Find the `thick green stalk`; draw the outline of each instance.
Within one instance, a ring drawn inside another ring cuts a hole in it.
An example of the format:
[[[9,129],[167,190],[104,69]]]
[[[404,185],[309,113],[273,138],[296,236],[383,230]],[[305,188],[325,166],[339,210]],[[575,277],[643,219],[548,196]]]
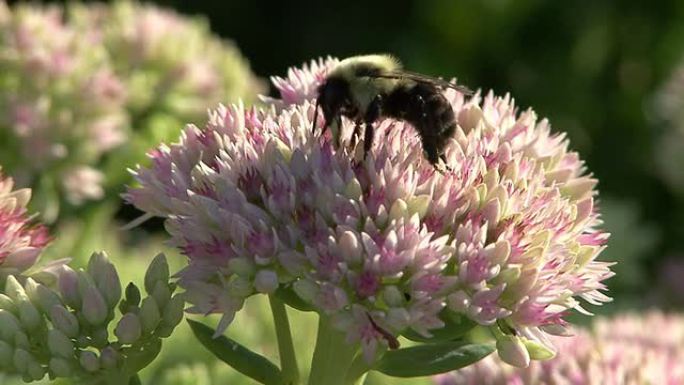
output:
[[[358,345],[351,345],[346,342],[344,334],[334,329],[327,318],[320,316],[319,321],[317,339],[312,361],[312,365],[308,385],[353,385],[347,381],[347,373],[358,350]]]
[[[299,374],[297,362],[286,308],[282,301],[271,295],[269,297],[270,305],[272,310],[281,364],[282,375],[286,385],[295,385],[299,384]]]
[[[352,362],[350,367],[346,375],[346,384],[353,385],[362,385],[368,372],[370,368],[363,355],[362,352],[358,352],[356,356]]]
[[[140,385],[142,384],[140,379],[137,373],[133,377],[132,376],[129,382],[129,385]]]

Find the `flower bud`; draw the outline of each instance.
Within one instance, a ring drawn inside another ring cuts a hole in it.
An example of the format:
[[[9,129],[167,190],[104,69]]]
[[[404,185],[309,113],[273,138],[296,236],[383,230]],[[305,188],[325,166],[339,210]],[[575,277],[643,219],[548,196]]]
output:
[[[55,305],[50,310],[49,314],[52,325],[63,333],[68,337],[72,338],[76,338],[79,334],[79,323],[77,318],[63,306]]]
[[[105,347],[107,348],[102,349],[100,353],[100,362],[103,368],[108,369],[112,369],[117,367],[120,355],[114,348],[110,347]]]
[[[159,323],[161,317],[159,308],[156,303],[153,297],[147,297],[143,300],[138,314],[142,328],[143,333],[151,333],[156,327]]]
[[[14,346],[18,348],[22,348],[26,350],[30,350],[31,346],[28,337],[25,332],[19,331],[14,336]]]
[[[122,290],[119,277],[115,267],[109,260],[104,252],[100,252],[98,253],[93,253],[88,264],[88,271],[98,289],[105,300],[109,309],[113,309],[117,304],[121,298]]]
[[[410,216],[417,214],[420,219],[424,218],[430,203],[432,200],[432,196],[427,194],[423,195],[418,195],[410,198],[407,204],[407,209]]]
[[[45,375],[46,371],[46,369],[36,361],[35,360],[31,362],[30,362],[27,369],[27,374],[29,378],[33,381],[38,381],[42,379]]]
[[[35,264],[41,252],[41,248],[35,247],[27,246],[18,248],[5,257],[4,256],[3,267],[12,272],[23,272]]]
[[[251,284],[249,280],[245,278],[236,276],[232,278],[228,284],[228,292],[233,296],[239,298],[245,298],[253,293],[253,289]]]
[[[27,299],[26,293],[23,287],[13,275],[7,277],[5,288],[5,293],[15,302]]]
[[[0,294],[0,309],[6,310],[10,312],[15,314],[18,312],[16,306],[11,298],[4,294]]]
[[[401,199],[397,199],[392,205],[390,209],[389,216],[389,220],[397,220],[401,218],[408,218],[409,216],[408,210],[408,206],[405,201]]]
[[[170,274],[169,271],[169,267],[164,254],[160,253],[154,258],[149,267],[145,275],[144,282],[145,289],[148,294],[153,292],[159,282],[163,283],[164,285],[168,284]]]
[[[92,332],[92,345],[96,347],[102,347],[106,346],[109,342],[109,333],[106,327],[107,326],[104,326],[99,328]]]
[[[94,373],[98,371],[100,367],[100,362],[97,356],[94,352],[90,351],[81,351],[79,358],[79,362],[81,366],[88,372]]]
[[[164,310],[162,318],[162,323],[166,326],[174,328],[182,321],[185,302],[183,296],[178,294],[171,299]]]
[[[447,297],[447,304],[448,308],[458,313],[466,313],[470,307],[471,301],[468,295],[464,291],[460,290],[452,294]]]
[[[228,263],[228,267],[229,271],[233,272],[237,275],[245,277],[251,276],[254,272],[255,268],[253,263],[246,258],[241,257],[237,257],[231,259]]]
[[[65,334],[60,331],[56,329],[50,329],[48,332],[48,336],[47,340],[48,344],[48,348],[53,355],[56,356],[68,359],[72,358],[74,354],[74,344]]]
[[[525,346],[518,337],[507,335],[505,335],[497,338],[496,346],[497,348],[499,357],[505,362],[514,366],[523,368],[529,366],[530,360],[530,356]]]
[[[36,308],[28,299],[26,296],[25,300],[21,301],[17,304],[19,316],[22,325],[26,330],[31,331],[35,330],[40,327],[43,323],[43,319],[41,314]]]
[[[14,352],[13,346],[7,343],[8,342],[2,341],[0,339],[0,368],[6,368],[13,358]]]
[[[0,310],[0,338],[5,341],[10,342],[14,342],[14,335],[21,330],[20,322],[14,315],[6,310]]]
[[[388,309],[387,314],[385,322],[391,327],[396,330],[402,330],[406,328],[409,324],[411,316],[407,310],[403,308],[399,307],[400,308],[392,308]]]
[[[71,363],[67,360],[62,358],[54,357],[49,360],[49,368],[52,373],[57,377],[70,377],[73,371]]]
[[[391,307],[396,307],[403,306],[405,302],[404,296],[399,289],[395,286],[389,286],[384,289],[383,294],[383,298],[386,304]]]
[[[551,359],[555,357],[556,353],[555,351],[545,346],[540,343],[527,339],[523,339],[523,342],[529,354],[531,359],[536,360],[547,360]]]
[[[46,286],[37,283],[36,291],[37,303],[39,304],[41,311],[45,313],[49,313],[53,306],[64,306],[61,300],[57,294]]]
[[[130,306],[138,306],[140,303],[141,298],[141,294],[139,288],[132,282],[127,285],[125,292],[126,298],[126,300]]]
[[[20,348],[15,350],[12,361],[16,370],[20,373],[25,373],[28,369],[29,363],[35,360],[33,357],[28,351]]]
[[[167,282],[158,281],[152,293],[152,297],[153,297],[159,309],[164,309],[171,297],[171,291]]]
[[[24,290],[31,301],[36,302],[38,302],[37,294],[37,290],[38,284],[36,281],[29,277],[25,281],[23,285]]]
[[[81,313],[88,323],[93,326],[97,326],[101,324],[106,320],[109,310],[102,296],[90,279],[84,272],[80,272],[79,277],[79,289],[82,299],[82,306]]]
[[[62,272],[59,277],[58,285],[63,298],[67,305],[74,309],[80,309],[82,304],[81,295],[79,292],[78,275],[74,270],[64,265]]]
[[[317,286],[312,282],[308,280],[298,280],[293,284],[293,288],[296,294],[306,302],[312,303],[317,295],[319,290]]]
[[[347,198],[357,200],[362,196],[363,192],[362,188],[358,180],[356,179],[352,179],[345,187],[344,194]]]
[[[255,277],[254,286],[257,291],[261,293],[268,294],[272,294],[279,287],[278,277],[275,271],[271,270],[260,270]]]
[[[340,237],[338,241],[340,252],[342,256],[346,262],[353,265],[357,264],[361,262],[362,251],[362,247],[358,239],[355,234],[351,231],[344,231]]]
[[[114,332],[117,337],[121,343],[126,344],[131,344],[137,341],[141,336],[142,329],[140,321],[138,316],[132,313],[126,313],[122,318],[117,325]]]

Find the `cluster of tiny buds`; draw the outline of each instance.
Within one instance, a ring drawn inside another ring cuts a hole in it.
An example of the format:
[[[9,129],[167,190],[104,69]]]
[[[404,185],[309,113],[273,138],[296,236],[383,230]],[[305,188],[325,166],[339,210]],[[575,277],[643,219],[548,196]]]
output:
[[[50,379],[61,377],[78,378],[90,383],[111,382],[111,378],[120,378],[123,383],[155,358],[161,347],[161,339],[169,336],[182,319],[184,302],[179,294],[173,295],[175,284],[169,282],[169,269],[164,255],[160,254],[152,262],[145,276],[145,290],[148,296],[141,300],[141,292],[133,283],[129,284],[121,301],[122,289],[116,269],[104,253],[93,253],[86,269],[73,270],[65,265],[58,279],[57,288],[51,288],[30,278],[10,276],[6,280],[4,293],[0,295],[0,371],[20,375],[25,382],[39,381],[48,374]],[[109,327],[116,317],[117,304],[122,315],[114,329],[115,340],[110,338]]]

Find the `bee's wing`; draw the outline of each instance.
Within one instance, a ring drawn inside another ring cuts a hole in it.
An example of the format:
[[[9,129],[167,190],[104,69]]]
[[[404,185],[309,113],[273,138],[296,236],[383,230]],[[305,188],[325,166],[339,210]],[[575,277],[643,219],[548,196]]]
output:
[[[451,88],[469,96],[474,94],[474,92],[465,86],[455,84],[445,80],[418,73],[403,70],[395,71],[371,75],[372,77],[393,79],[409,79],[417,82],[430,84],[442,88]]]

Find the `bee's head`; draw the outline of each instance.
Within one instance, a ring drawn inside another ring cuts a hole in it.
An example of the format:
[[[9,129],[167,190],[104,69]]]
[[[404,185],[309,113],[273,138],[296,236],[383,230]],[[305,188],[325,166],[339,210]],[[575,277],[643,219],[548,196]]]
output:
[[[325,122],[325,127],[328,127],[336,117],[343,115],[349,116],[354,113],[354,107],[352,101],[349,84],[348,80],[338,77],[328,77],[325,82],[318,87],[318,97],[316,101],[316,106],[320,106],[324,116]],[[314,117],[314,130],[316,122]]]

